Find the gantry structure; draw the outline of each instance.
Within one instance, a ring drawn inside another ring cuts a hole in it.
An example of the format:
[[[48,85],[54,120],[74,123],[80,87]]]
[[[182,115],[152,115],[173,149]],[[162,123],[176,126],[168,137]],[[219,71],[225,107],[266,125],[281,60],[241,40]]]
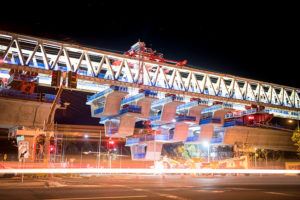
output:
[[[38,72],[39,84],[49,86],[51,82],[51,71],[56,70],[77,72],[78,76],[77,90],[88,91],[96,94],[87,98],[87,104],[91,106],[91,116],[100,118],[100,123],[105,124],[106,135],[110,137],[129,137],[128,144],[134,152],[143,152],[133,154],[133,158],[156,159],[157,149],[161,150],[161,146],[150,142],[155,140],[174,142],[199,142],[212,139],[213,134],[219,133],[224,127],[226,118],[232,118],[232,111],[240,110],[245,115],[254,114],[263,108],[263,112],[271,114],[277,117],[299,120],[300,102],[300,89],[292,87],[225,74],[198,69],[184,66],[187,62],[174,62],[164,59],[161,55],[155,56],[141,47],[145,44],[138,41],[126,54],[119,54],[88,47],[2,31],[0,31],[0,78],[9,78],[9,71],[13,69],[34,72]],[[144,139],[132,138],[136,121],[148,122],[152,127],[155,135]],[[145,155],[145,145],[152,155]],[[253,112],[253,104],[257,108]],[[252,105],[252,109],[244,109]],[[140,50],[145,54],[139,54]],[[209,132],[208,136],[204,132]]]

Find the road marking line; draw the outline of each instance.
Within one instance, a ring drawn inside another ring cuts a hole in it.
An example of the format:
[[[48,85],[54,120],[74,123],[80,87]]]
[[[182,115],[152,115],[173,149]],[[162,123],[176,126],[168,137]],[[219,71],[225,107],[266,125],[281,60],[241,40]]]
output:
[[[139,188],[132,188],[132,190],[137,191],[149,191],[144,189]]]
[[[252,191],[261,190],[263,189],[259,189],[245,188],[240,188],[228,187],[230,188],[226,188],[224,189],[233,190],[241,190]]]
[[[61,198],[49,199],[45,199],[48,200],[82,200],[97,199],[117,199],[132,198],[144,198],[149,196],[146,195],[138,195],[134,196],[114,196],[98,197],[88,197],[72,198]]]
[[[164,197],[172,199],[184,200],[186,199],[175,195],[165,194],[161,193],[157,193],[158,195]]]
[[[272,192],[266,192],[264,193],[276,195],[289,196],[293,196],[295,195],[286,194],[286,193]]]
[[[220,190],[214,190],[210,192],[217,193],[222,193],[226,191]]]
[[[223,190],[196,190],[194,191],[200,192],[213,193],[222,193],[226,191]]]

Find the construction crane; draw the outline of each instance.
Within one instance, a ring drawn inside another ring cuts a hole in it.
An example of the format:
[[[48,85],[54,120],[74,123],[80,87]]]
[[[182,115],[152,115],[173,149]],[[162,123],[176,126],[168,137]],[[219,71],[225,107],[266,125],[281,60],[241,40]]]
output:
[[[138,66],[137,66],[139,74],[137,81],[138,84],[143,84],[144,70],[143,66],[144,64],[144,60],[148,60],[158,62],[166,63],[170,64],[174,64],[177,66],[184,66],[187,62],[187,60],[181,61],[177,61],[169,60],[164,58],[162,53],[158,53],[150,48],[146,47],[146,44],[143,42],[138,41],[138,42],[131,46],[131,49],[125,52],[125,55],[132,57],[138,58],[139,62]],[[150,65],[145,65],[146,70],[155,71],[154,67]],[[120,65],[122,61],[120,60],[115,60],[112,65]],[[130,67],[134,67],[135,66],[131,63],[127,63]],[[163,69],[166,74],[170,71],[167,69]]]
[[[184,66],[187,62],[187,60],[181,61],[176,61],[170,60],[163,58],[163,54],[159,53],[158,53],[150,48],[147,48],[145,43],[140,41],[131,46],[131,49],[125,53],[127,55],[133,57],[142,57],[143,59],[150,60],[158,62],[168,63],[170,64],[174,64],[178,66]]]

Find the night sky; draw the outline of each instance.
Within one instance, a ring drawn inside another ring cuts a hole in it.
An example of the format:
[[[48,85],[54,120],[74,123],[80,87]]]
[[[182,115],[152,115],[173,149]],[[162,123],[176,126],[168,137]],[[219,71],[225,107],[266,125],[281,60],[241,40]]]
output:
[[[139,39],[157,51],[163,53],[165,58],[181,61],[187,59],[189,65],[199,68],[251,78],[299,88],[298,75],[296,71],[299,67],[299,15],[296,11],[297,6],[290,4],[277,4],[273,3],[267,4],[220,4],[215,2],[210,5],[205,4],[186,3],[182,1],[162,4],[161,1],[125,1],[121,3],[114,1],[70,1],[70,3],[62,3],[62,1],[50,1],[44,4],[30,3],[24,1],[15,5],[8,3],[2,7],[12,14],[6,15],[2,12],[0,20],[0,29],[10,31],[53,39],[66,41],[100,49],[106,49],[122,53],[127,50]]]
[[[14,5],[10,2],[3,4],[2,9],[6,10],[9,15],[2,13],[0,20],[0,29],[13,32],[74,43],[99,49],[123,53],[129,49],[131,45],[139,40],[144,41],[146,45],[164,54],[164,58],[179,61],[188,60],[188,65],[197,68],[224,73],[300,88],[298,71],[299,65],[299,16],[296,5],[288,4],[277,4],[273,2],[268,4],[235,4],[212,2],[212,5],[196,4],[196,0],[189,3],[185,1],[173,1],[167,4],[160,1],[122,1],[122,3],[115,1],[71,1],[67,4],[60,1],[50,1],[44,4],[30,3],[24,1]]]

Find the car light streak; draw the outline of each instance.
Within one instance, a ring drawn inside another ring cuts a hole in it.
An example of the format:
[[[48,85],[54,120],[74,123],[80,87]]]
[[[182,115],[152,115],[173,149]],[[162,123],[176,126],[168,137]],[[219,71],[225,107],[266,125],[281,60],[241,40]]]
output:
[[[18,174],[22,173],[27,174],[48,174],[46,173],[55,174],[80,173],[97,174],[95,173],[114,174],[192,174],[196,173],[205,174],[212,174],[210,173],[217,174],[300,174],[300,170],[280,170],[258,169],[153,169],[137,168],[139,169],[131,168],[118,168],[110,169],[82,168],[58,168],[48,169],[42,168],[38,169],[37,167],[33,169],[0,169],[0,174]]]

